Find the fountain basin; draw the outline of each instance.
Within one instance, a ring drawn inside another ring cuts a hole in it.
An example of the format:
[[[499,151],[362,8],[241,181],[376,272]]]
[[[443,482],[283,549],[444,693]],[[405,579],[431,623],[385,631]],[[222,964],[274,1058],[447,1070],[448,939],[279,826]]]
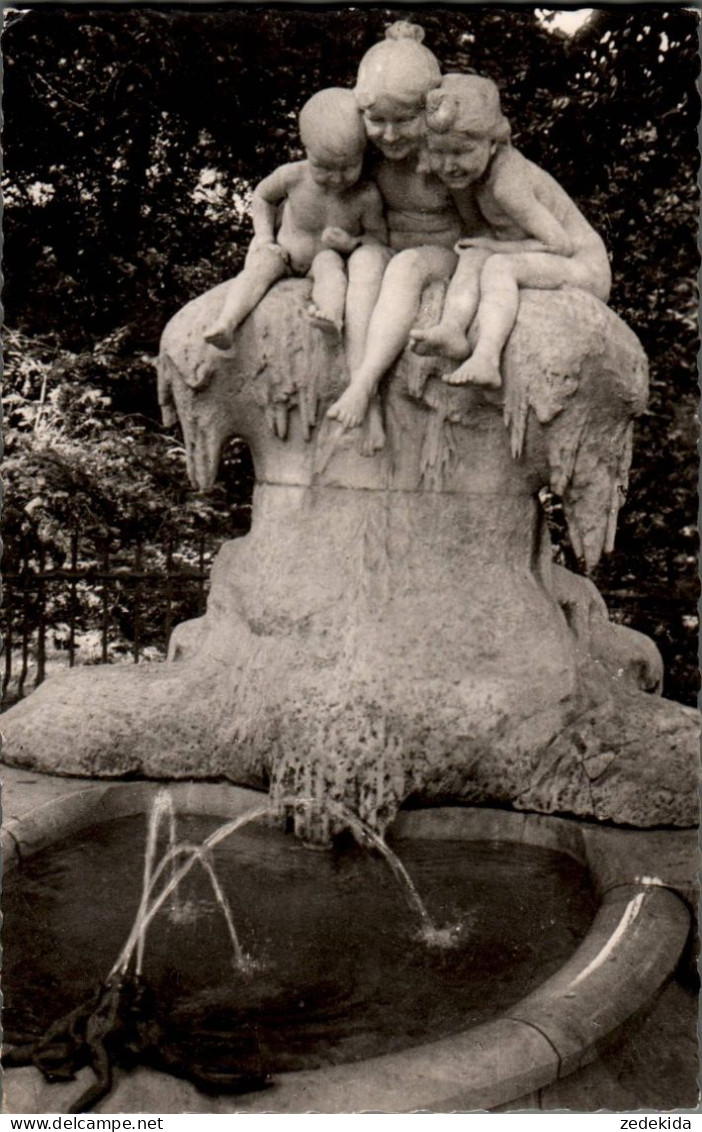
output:
[[[257,1112],[444,1111],[495,1107],[542,1087],[595,1058],[604,1039],[651,1000],[675,968],[689,932],[689,914],[684,898],[693,896],[696,837],[687,831],[627,831],[559,818],[526,815],[505,811],[452,807],[402,812],[391,830],[400,850],[403,839],[497,842],[537,846],[563,854],[587,869],[598,896],[599,908],[583,941],[558,971],[496,1019],[414,1048],[321,1069],[279,1074],[272,1089],[242,1096],[206,1096],[185,1082],[145,1068],[117,1076],[114,1090],[96,1109],[101,1112]],[[38,776],[8,769],[4,773],[4,867],[90,825],[148,811],[158,786],[148,783],[108,784]],[[5,1074],[5,1105],[9,1111],[27,1113],[65,1110],[91,1077],[87,1069],[68,1085],[47,1085],[37,1070],[20,1068]],[[261,804],[259,793],[221,784],[175,783],[170,787],[177,812],[231,818]]]

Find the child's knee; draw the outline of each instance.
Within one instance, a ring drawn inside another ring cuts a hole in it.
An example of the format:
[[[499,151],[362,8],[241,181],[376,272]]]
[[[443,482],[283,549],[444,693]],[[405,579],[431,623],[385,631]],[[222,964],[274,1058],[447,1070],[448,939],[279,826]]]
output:
[[[484,286],[497,287],[515,284],[517,279],[517,266],[512,256],[497,254],[489,257],[482,268],[481,277],[481,282]]]
[[[313,275],[322,274],[328,275],[337,271],[344,271],[344,266],[343,261],[339,253],[331,249],[327,249],[318,253],[315,257],[312,266],[311,271]]]
[[[605,262],[604,264],[598,265],[597,269],[590,273],[590,288],[593,292],[602,302],[607,303],[610,296],[612,285],[612,278],[611,269],[609,263]]]
[[[410,284],[415,284],[424,277],[422,249],[407,249],[400,252],[390,261],[385,274],[386,280],[394,285],[399,286]]]
[[[383,246],[370,244],[361,246],[354,251],[348,262],[348,271],[350,280],[363,285],[373,282],[381,278],[384,273],[390,259],[390,250]]]
[[[480,248],[467,248],[461,249],[458,253],[458,262],[456,270],[464,272],[480,272],[488,260],[495,257],[493,253]]]

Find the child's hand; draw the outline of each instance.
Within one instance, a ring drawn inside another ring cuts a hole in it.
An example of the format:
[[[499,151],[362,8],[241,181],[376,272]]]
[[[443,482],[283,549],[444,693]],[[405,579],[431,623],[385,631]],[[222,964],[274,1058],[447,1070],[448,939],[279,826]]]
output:
[[[281,257],[287,263],[289,259],[288,252],[279,244],[275,240],[264,237],[254,236],[250,244],[250,250],[256,250],[267,249],[273,251]]]
[[[321,236],[321,241],[324,246],[333,250],[346,254],[352,252],[359,244],[359,238],[350,236],[345,230],[339,227],[332,226],[324,229]]]

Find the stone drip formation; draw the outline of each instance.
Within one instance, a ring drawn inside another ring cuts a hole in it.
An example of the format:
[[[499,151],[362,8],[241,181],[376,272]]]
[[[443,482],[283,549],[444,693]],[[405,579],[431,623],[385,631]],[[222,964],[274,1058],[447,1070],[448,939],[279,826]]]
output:
[[[590,569],[611,546],[630,462],[633,419],[646,407],[647,365],[639,341],[614,313],[589,294],[572,290],[522,292],[518,321],[505,352],[503,404],[475,388],[446,386],[439,378],[449,363],[405,353],[380,387],[387,439],[383,451],[364,456],[364,428],[345,432],[324,413],[349,381],[342,350],[305,319],[309,282],[291,279],[276,285],[240,330],[230,351],[205,345],[202,331],[218,314],[226,284],[194,300],[174,317],[163,334],[158,383],[165,423],[182,423],[190,480],[201,490],[212,486],[224,442],[241,435],[251,448],[256,477],[252,527],[247,537],[223,544],[215,563],[206,615],[177,627],[166,663],[76,670],[48,682],[4,716],[4,759],[14,765],[67,775],[171,779],[218,778],[271,791],[272,797],[320,799],[295,814],[296,830],[308,840],[326,844],[339,827],[339,807],[347,807],[381,835],[403,802],[495,804],[639,827],[691,826],[696,823],[697,715],[659,696],[663,668],[654,644],[640,634],[609,622],[604,602],[591,582],[555,565],[538,492],[548,487],[562,497],[573,547]],[[437,284],[423,297],[422,321],[435,322],[443,290]]]

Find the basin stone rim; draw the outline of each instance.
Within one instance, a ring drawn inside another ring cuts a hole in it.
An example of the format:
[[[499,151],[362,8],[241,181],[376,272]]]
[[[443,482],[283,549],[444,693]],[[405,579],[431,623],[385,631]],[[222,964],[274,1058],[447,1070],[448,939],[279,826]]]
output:
[[[273,1089],[245,1096],[217,1098],[217,1108],[191,1108],[193,1087],[146,1068],[118,1078],[114,1091],[96,1111],[137,1111],[124,1107],[130,1088],[172,1097],[178,1111],[185,1111],[177,1096],[189,1090],[188,1111],[249,1112],[391,1112],[476,1110],[506,1103],[541,1088],[596,1058],[603,1039],[646,1005],[673,972],[689,935],[690,917],[685,903],[657,875],[614,873],[602,863],[619,840],[625,852],[630,831],[602,830],[573,819],[525,814],[504,810],[452,806],[401,812],[392,829],[394,837],[430,836],[519,842],[563,852],[589,868],[601,902],[586,937],[557,973],[495,1020],[418,1047],[357,1062],[278,1075]],[[56,840],[97,822],[143,812],[162,782],[94,782],[66,781],[66,793],[7,821],[3,829],[3,869]],[[262,793],[225,783],[169,782],[177,810],[226,817],[242,814],[260,803]],[[37,1070],[25,1069],[5,1072],[5,1092],[14,1112],[27,1111],[11,1101],[14,1090],[49,1102],[58,1086],[46,1086]],[[74,1081],[76,1092],[84,1086]]]

